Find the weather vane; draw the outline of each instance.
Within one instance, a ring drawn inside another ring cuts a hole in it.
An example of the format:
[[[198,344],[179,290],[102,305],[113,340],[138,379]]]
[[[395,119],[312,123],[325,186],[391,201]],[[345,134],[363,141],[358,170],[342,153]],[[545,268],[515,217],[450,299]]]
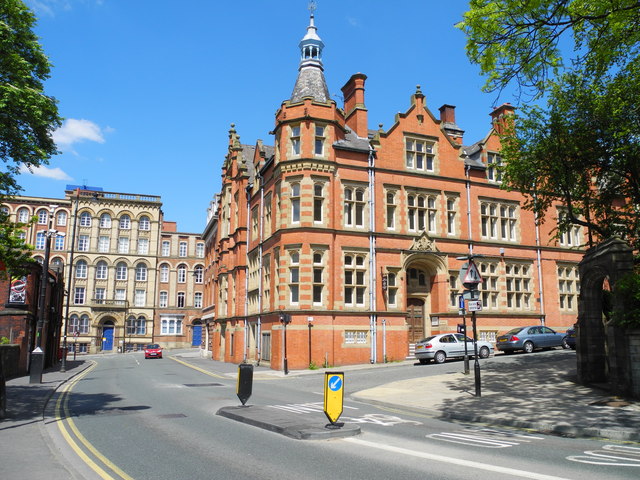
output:
[[[316,8],[316,4],[315,0],[311,0],[310,2],[309,0],[308,8],[311,14],[312,15],[313,15]]]

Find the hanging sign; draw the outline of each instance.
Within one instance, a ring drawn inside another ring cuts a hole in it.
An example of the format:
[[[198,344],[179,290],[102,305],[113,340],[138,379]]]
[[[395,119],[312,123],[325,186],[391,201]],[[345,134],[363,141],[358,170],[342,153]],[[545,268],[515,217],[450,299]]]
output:
[[[9,303],[18,304],[26,304],[26,277],[20,277],[12,280],[9,298]]]

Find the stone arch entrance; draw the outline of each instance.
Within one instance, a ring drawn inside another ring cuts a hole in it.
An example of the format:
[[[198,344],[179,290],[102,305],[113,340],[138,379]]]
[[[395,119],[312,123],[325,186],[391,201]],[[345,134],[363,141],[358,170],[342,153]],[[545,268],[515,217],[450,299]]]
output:
[[[440,255],[432,251],[411,252],[405,256],[403,264],[406,298],[406,321],[408,329],[408,341],[410,345],[431,334],[430,314],[432,310],[432,292],[436,277],[441,272],[446,272],[446,264]]]
[[[618,238],[612,238],[588,250],[579,265],[580,279],[580,289],[577,340],[577,370],[579,382],[584,384],[607,383],[613,391],[620,392],[626,389],[629,370],[627,350],[621,329],[609,324],[603,313],[604,302],[603,295],[603,287],[607,281],[612,290],[620,278],[633,270],[633,252],[627,244]],[[624,299],[612,295],[612,308],[623,307]]]

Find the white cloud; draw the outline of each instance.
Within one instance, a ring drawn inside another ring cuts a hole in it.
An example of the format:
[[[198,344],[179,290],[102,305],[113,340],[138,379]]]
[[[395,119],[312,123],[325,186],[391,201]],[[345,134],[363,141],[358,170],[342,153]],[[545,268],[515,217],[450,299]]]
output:
[[[48,168],[44,166],[36,167],[29,169],[24,165],[20,167],[20,172],[24,174],[32,174],[36,176],[44,178],[48,178],[56,180],[62,180],[69,181],[73,180],[71,177],[58,167],[54,168]]]
[[[76,4],[83,4],[90,5],[94,4],[100,7],[104,2],[104,0],[26,0],[27,5],[37,13],[42,16],[47,15],[51,17],[55,17],[55,12],[60,10],[69,11],[73,9]]]
[[[52,135],[54,142],[62,149],[83,141],[91,141],[104,144],[105,140],[102,129],[96,124],[88,120],[82,119],[67,119],[60,128],[54,131]],[[109,131],[113,130],[109,127]]]

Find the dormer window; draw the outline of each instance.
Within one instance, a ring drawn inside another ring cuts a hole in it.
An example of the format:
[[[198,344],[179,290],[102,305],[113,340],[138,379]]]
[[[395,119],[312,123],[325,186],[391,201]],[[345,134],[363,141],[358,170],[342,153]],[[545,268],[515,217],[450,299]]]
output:
[[[487,153],[487,176],[488,180],[493,182],[500,183],[502,182],[502,172],[500,168],[503,164],[500,155],[493,153]]]
[[[430,172],[434,172],[435,154],[435,143],[430,141],[408,138],[405,140],[405,149],[406,169]]]

